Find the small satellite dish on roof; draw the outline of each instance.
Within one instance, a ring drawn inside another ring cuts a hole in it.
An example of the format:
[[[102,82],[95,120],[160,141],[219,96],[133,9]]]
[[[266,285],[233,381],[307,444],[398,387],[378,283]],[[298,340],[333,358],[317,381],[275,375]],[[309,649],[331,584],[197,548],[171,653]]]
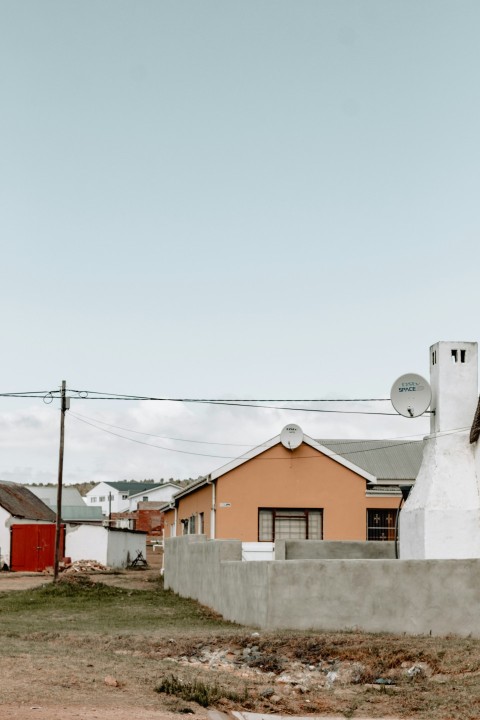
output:
[[[303,441],[304,435],[302,429],[298,425],[294,424],[288,424],[282,429],[280,436],[280,440],[283,446],[288,449],[292,450],[300,446]]]
[[[411,418],[417,417],[423,414],[428,408],[430,404],[432,395],[431,389],[429,383],[421,375],[410,373],[401,376],[392,385],[390,398],[393,406],[398,413],[406,417]]]

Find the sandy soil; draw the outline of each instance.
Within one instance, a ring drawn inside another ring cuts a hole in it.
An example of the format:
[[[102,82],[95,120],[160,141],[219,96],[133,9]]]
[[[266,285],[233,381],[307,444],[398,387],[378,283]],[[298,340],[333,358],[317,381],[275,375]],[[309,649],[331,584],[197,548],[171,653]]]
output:
[[[83,705],[42,706],[36,705],[21,705],[2,705],[0,709],[0,717],[4,720],[94,720],[178,720],[178,714],[165,711],[142,709],[135,710],[130,707],[118,706],[99,706],[91,707]],[[194,720],[205,720],[207,713],[187,715]]]

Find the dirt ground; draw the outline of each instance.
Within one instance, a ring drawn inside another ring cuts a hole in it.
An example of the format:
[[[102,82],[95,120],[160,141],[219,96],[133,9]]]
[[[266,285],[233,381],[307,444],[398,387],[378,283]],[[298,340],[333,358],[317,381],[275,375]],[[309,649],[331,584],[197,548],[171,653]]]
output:
[[[211,706],[226,712],[238,710],[268,715],[352,718],[414,718],[420,720],[477,720],[480,716],[480,643],[472,639],[368,635],[360,633],[265,633],[216,621],[202,631],[180,624],[161,630],[154,628],[148,636],[145,629],[129,633],[79,633],[65,625],[73,614],[58,616],[63,632],[57,634],[52,627],[38,628],[31,636],[3,633],[0,663],[0,720],[94,720],[172,720],[180,714],[190,714],[194,720],[205,720],[208,712],[192,699],[171,691],[154,692],[159,682],[184,685],[202,684],[211,691],[224,691]],[[148,552],[149,570],[91,574],[89,579],[116,588],[151,591],[153,579],[159,576],[162,555]],[[51,575],[0,573],[0,591],[24,590],[52,582]],[[175,611],[165,605],[157,610],[165,616]]]
[[[178,714],[164,711],[142,709],[137,712],[130,707],[119,706],[113,707],[104,707],[100,706],[94,707],[82,705],[71,706],[67,705],[58,706],[20,705],[2,705],[0,709],[0,717],[4,720],[131,720],[178,720]],[[188,716],[193,720],[205,720],[207,714],[205,710],[202,714],[192,714]]]

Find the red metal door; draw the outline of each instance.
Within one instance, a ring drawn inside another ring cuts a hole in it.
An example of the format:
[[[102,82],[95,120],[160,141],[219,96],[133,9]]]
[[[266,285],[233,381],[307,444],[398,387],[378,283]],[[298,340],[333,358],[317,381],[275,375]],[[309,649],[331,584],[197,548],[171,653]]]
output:
[[[54,564],[55,544],[55,524],[17,524],[11,526],[11,571],[27,571],[40,572]],[[62,530],[60,546],[60,556],[64,555],[64,526]]]

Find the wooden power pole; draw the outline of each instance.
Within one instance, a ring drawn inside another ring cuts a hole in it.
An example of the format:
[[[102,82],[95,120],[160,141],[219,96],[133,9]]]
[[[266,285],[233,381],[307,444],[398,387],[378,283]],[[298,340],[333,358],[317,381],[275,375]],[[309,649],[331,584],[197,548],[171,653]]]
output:
[[[70,403],[66,397],[66,381],[62,381],[61,392],[61,411],[60,434],[59,459],[58,472],[57,503],[56,525],[55,542],[54,569],[54,581],[57,581],[58,577],[60,555],[62,512],[61,514],[62,500],[63,461],[64,455],[64,433],[65,413]]]

